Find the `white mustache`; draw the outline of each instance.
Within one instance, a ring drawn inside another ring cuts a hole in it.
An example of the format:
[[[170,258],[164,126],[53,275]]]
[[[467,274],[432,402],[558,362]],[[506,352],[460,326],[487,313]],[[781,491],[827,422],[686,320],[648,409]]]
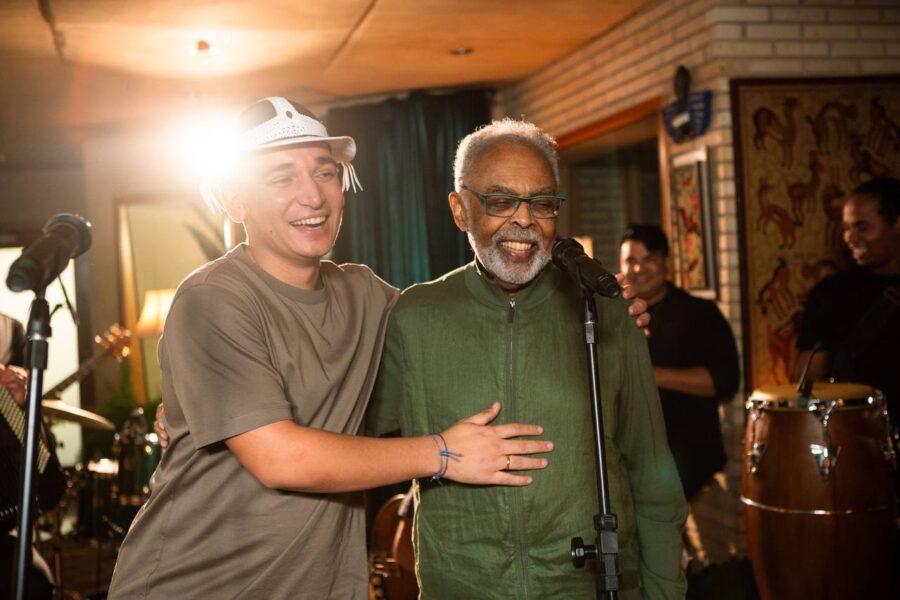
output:
[[[539,244],[541,240],[540,236],[537,232],[521,230],[520,232],[513,233],[511,232],[501,230],[492,235],[491,242],[496,245],[502,241],[525,242]]]

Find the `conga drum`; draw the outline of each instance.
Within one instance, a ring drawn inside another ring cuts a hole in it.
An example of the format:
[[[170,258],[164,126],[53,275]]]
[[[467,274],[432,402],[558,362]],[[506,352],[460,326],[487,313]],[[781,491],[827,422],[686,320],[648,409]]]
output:
[[[859,384],[816,383],[809,397],[801,397],[792,385],[767,386],[754,391],[747,402],[747,426],[744,444],[742,491],[747,538],[757,586],[763,600],[878,599],[889,597],[895,526],[894,452],[884,398],[880,392]]]

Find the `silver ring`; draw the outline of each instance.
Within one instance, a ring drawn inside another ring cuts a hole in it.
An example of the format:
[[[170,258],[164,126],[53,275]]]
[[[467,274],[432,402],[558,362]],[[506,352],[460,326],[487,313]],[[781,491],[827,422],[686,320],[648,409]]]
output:
[[[511,456],[509,455],[507,455],[506,460],[506,465],[505,470],[509,470],[510,468],[510,464]]]

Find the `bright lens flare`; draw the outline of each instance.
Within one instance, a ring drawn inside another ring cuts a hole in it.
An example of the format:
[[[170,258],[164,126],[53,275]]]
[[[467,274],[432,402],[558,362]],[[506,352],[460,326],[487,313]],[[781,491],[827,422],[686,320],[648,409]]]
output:
[[[179,161],[192,179],[198,182],[216,180],[230,171],[234,159],[233,124],[233,116],[221,114],[205,114],[186,119],[177,130],[175,146]]]

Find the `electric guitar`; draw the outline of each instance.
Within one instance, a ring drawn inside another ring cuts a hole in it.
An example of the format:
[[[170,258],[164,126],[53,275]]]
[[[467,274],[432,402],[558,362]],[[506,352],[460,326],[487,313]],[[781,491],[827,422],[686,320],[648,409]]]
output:
[[[5,388],[0,387],[0,530],[5,531],[15,526],[18,512],[18,494],[25,423],[24,412]],[[131,332],[113,324],[106,332],[95,337],[95,342],[101,346],[102,350],[80,365],[78,369],[44,394],[42,398],[55,397],[71,385],[87,376],[106,356],[113,355],[118,360],[128,355]],[[41,435],[38,453],[38,475],[37,486],[38,506],[43,511],[49,510],[57,503],[65,488],[65,481],[54,453],[46,446]],[[86,424],[81,414],[92,415],[87,411],[71,408],[71,420]],[[52,412],[55,418],[66,419],[66,410]]]

